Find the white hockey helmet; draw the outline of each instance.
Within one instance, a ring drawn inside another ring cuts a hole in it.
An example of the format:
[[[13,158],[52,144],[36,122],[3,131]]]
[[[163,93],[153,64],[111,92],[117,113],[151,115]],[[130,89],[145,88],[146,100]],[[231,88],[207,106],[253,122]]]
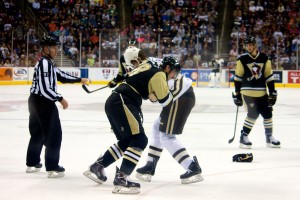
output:
[[[131,46],[127,48],[124,53],[124,57],[126,64],[126,65],[130,66],[134,66],[133,65],[131,62],[131,61],[135,61],[139,63],[141,62],[137,59],[139,58],[138,56],[140,49],[136,47],[132,46]]]

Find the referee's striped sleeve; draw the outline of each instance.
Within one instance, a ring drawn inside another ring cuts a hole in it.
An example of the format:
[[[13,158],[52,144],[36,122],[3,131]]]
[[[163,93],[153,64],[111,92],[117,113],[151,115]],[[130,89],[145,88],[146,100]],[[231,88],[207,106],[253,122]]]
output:
[[[57,75],[57,80],[63,83],[76,83],[81,81],[81,78],[73,76],[63,71],[56,67],[54,69]]]

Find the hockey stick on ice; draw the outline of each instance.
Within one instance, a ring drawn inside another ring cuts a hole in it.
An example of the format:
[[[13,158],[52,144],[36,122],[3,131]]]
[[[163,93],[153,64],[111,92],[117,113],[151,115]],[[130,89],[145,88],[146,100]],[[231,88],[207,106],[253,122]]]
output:
[[[235,137],[236,129],[237,122],[238,112],[239,106],[237,106],[236,115],[235,123],[234,132],[233,138],[231,138],[228,142],[229,144],[232,143]]]
[[[82,87],[87,93],[92,93],[103,89],[109,87],[107,85],[103,87],[93,90],[89,90],[86,85],[83,84]]]

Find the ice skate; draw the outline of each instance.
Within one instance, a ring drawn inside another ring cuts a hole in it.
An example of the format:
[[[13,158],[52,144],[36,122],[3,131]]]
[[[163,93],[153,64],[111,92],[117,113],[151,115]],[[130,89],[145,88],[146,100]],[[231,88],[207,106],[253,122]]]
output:
[[[198,162],[196,156],[194,156],[193,159],[194,160],[190,165],[188,169],[184,174],[180,175],[181,183],[184,184],[188,184],[202,181],[204,180],[202,176],[201,175],[202,171]]]
[[[118,167],[116,167],[116,175],[113,183],[115,187],[112,192],[112,193],[119,194],[136,194],[140,193],[140,184],[138,183],[132,182],[127,175],[120,171]]]
[[[136,172],[137,172],[136,174],[136,178],[137,178],[144,181],[149,182],[150,182],[152,177],[155,173],[155,170],[157,161],[154,160],[153,162],[149,161],[147,162],[145,166],[137,169]]]
[[[252,147],[252,142],[250,142],[249,138],[248,140],[248,135],[246,135],[242,130],[240,138],[240,145],[239,147],[243,149],[251,149]]]
[[[102,165],[103,158],[104,157],[100,156],[95,163],[90,166],[88,170],[83,173],[83,175],[92,180],[100,184],[101,184],[107,180],[106,174],[105,173],[103,163]]]
[[[58,166],[58,168],[54,170],[47,171],[48,173],[48,178],[57,178],[64,177],[65,173],[64,175],[65,170],[62,166]]]
[[[268,136],[266,137],[267,147],[274,148],[281,148],[280,143],[281,142],[277,140],[272,136]]]
[[[40,171],[42,167],[42,164],[38,164],[34,166],[27,166],[26,171],[26,173],[35,173]]]

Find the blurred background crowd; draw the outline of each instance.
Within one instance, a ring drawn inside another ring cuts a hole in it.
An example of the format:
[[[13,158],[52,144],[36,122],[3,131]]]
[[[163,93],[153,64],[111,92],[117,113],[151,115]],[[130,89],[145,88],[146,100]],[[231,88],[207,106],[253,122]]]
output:
[[[272,62],[274,69],[299,69],[300,21],[300,0],[230,0],[226,1],[214,0],[83,0],[0,0],[0,67],[33,67],[40,57],[39,40],[43,35],[54,35],[60,42],[60,53],[55,62],[59,65],[67,67],[117,67],[120,56],[127,46],[130,40],[135,40],[137,47],[145,50],[148,56],[164,58],[164,56],[173,55],[178,59],[183,68],[201,68],[210,67],[211,60],[220,59],[225,59],[225,66],[233,67],[238,54],[244,53],[243,40],[248,35],[255,36],[259,50],[268,54]]]

